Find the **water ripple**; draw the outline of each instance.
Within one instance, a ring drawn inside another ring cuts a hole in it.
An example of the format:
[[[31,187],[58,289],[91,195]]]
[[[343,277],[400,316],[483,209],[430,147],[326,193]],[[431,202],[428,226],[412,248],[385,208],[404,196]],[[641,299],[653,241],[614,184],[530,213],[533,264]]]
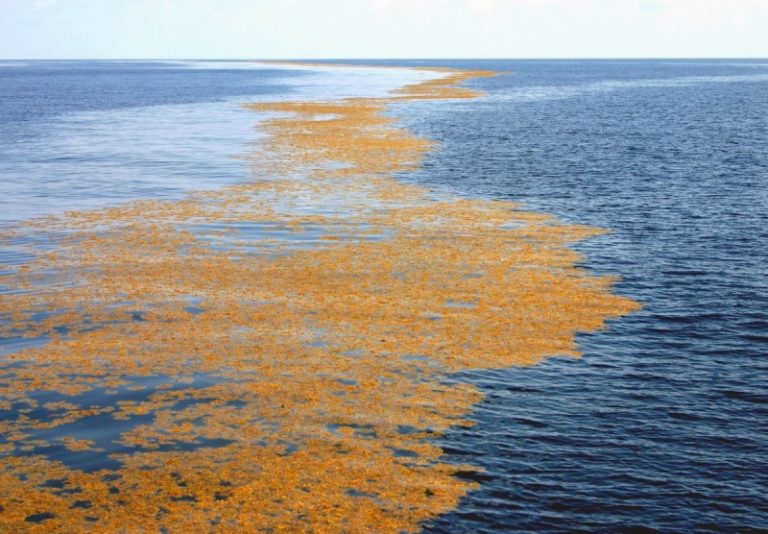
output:
[[[535,367],[473,374],[463,377],[481,386],[489,395],[474,413],[475,428],[454,430],[442,442],[453,461],[483,465],[488,473],[481,490],[469,496],[458,510],[427,526],[429,532],[592,531],[764,531],[768,526],[764,489],[768,485],[766,380],[768,311],[768,77],[736,62],[680,62],[674,66],[653,62],[585,62],[573,64],[499,61],[482,67],[514,71],[511,75],[482,82],[491,93],[488,100],[409,110],[417,133],[443,140],[442,147],[412,179],[439,189],[488,197],[523,200],[527,206],[577,222],[608,228],[613,232],[580,245],[591,269],[623,276],[617,290],[645,303],[642,311],[609,325],[611,330],[580,338],[584,359],[553,359]]]

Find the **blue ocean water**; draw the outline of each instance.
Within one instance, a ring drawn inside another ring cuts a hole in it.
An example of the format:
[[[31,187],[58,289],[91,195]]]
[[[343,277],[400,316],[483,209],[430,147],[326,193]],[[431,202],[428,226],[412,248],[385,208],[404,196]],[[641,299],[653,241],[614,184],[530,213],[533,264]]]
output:
[[[488,395],[471,416],[477,425],[450,433],[440,442],[451,460],[485,467],[479,490],[465,497],[458,509],[425,527],[432,532],[599,531],[768,531],[768,418],[768,98],[768,61],[465,61],[381,62],[505,70],[502,76],[470,82],[489,94],[479,100],[411,103],[394,110],[415,131],[440,142],[421,169],[400,178],[462,195],[513,200],[568,221],[608,228],[611,233],[579,245],[591,270],[622,276],[615,290],[642,302],[644,310],[611,323],[609,331],[580,337],[581,359],[554,358],[534,367],[468,373],[458,378],[476,383]],[[225,62],[9,62],[0,66],[0,222],[139,198],[176,198],[191,189],[207,189],[252,178],[236,156],[258,135],[255,116],[237,106],[242,101],[379,95],[411,77],[401,71],[317,72]]]
[[[609,330],[579,338],[583,359],[554,358],[534,367],[474,373],[464,376],[481,386],[488,396],[474,412],[475,428],[455,430],[442,443],[453,460],[485,466],[481,490],[468,496],[457,511],[433,523],[427,530],[437,532],[536,531],[768,531],[768,282],[768,61],[469,61],[449,65],[510,71],[505,75],[472,83],[489,93],[483,100],[417,106],[403,111],[414,131],[442,142],[421,171],[404,178],[466,195],[518,200],[534,210],[552,213],[562,219],[610,229],[612,233],[580,245],[590,269],[622,276],[616,290],[643,303],[644,309],[611,324]]]

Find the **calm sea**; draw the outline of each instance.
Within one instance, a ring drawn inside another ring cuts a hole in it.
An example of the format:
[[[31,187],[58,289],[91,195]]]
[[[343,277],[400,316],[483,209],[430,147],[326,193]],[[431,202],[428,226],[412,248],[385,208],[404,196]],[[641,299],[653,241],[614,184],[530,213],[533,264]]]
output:
[[[179,198],[189,190],[209,189],[254,178],[239,157],[258,136],[257,123],[259,116],[240,107],[241,103],[290,99],[314,100],[361,96],[383,96],[392,89],[430,76],[414,71],[387,69],[362,70],[346,68],[311,70],[242,62],[191,61],[175,62],[0,61],[0,223],[51,213],[107,205],[138,198]]]
[[[472,101],[410,103],[395,110],[415,132],[441,142],[420,170],[400,178],[464,196],[516,200],[565,220],[608,228],[611,233],[580,245],[590,270],[622,276],[615,290],[642,302],[644,309],[613,323],[608,331],[581,337],[582,359],[553,358],[535,367],[478,372],[464,375],[488,394],[472,415],[476,426],[451,432],[440,443],[452,461],[482,466],[481,489],[467,496],[458,509],[427,526],[433,532],[540,531],[768,531],[768,187],[768,61],[477,61],[381,62],[505,70],[502,76],[470,82],[489,94]],[[240,102],[289,98],[334,98],[353,95],[375,96],[419,76],[399,70],[317,72],[225,62],[0,62],[0,222],[139,198],[175,198],[192,189],[206,189],[250,179],[237,154],[258,136],[254,115],[238,108]],[[14,350],[10,343],[0,340],[0,353]]]

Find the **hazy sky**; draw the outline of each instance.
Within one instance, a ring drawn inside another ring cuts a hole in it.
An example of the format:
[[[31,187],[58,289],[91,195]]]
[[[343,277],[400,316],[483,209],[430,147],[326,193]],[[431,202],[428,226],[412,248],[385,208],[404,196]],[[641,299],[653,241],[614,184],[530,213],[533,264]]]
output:
[[[768,57],[768,0],[0,0],[0,58],[265,58],[550,57]]]

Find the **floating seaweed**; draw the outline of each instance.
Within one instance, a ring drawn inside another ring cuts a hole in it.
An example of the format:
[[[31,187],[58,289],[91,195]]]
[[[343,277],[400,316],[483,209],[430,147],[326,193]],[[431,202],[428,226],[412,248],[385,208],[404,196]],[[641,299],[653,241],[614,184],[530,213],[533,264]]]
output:
[[[192,194],[180,201],[145,201],[24,222],[0,235],[3,245],[23,248],[35,258],[0,274],[0,336],[30,339],[29,346],[4,357],[0,369],[0,529],[12,531],[253,531],[416,531],[424,521],[451,509],[476,485],[473,467],[446,463],[434,439],[452,426],[471,424],[466,415],[482,396],[474,386],[449,379],[457,371],[533,364],[551,355],[579,355],[574,336],[602,328],[606,320],[636,310],[637,303],[611,293],[612,278],[594,276],[578,266],[582,258],[568,246],[602,230],[565,224],[507,202],[447,198],[395,180],[393,174],[417,168],[434,143],[411,134],[383,112],[403,101],[474,98],[480,94],[457,84],[490,73],[441,70],[441,77],[402,88],[388,98],[247,105],[255,112],[278,113],[263,125],[268,136],[247,155],[255,179],[250,183]]]

